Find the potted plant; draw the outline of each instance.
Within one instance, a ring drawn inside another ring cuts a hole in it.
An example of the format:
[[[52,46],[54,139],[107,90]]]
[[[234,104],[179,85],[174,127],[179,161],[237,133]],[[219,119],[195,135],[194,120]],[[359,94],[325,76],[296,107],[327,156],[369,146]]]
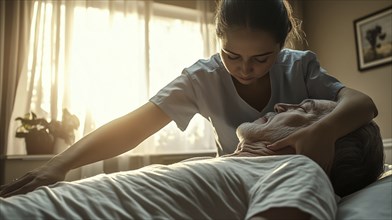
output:
[[[52,120],[49,122],[43,118],[38,118],[34,112],[27,113],[24,117],[18,117],[14,120],[20,121],[21,125],[17,128],[16,133],[16,138],[25,138],[26,148],[27,154],[52,154],[53,152],[55,141],[59,138],[64,140],[68,144],[72,144],[75,140],[74,130],[78,129],[80,124],[79,120],[76,116],[71,114],[67,109],[63,109],[62,120],[60,121],[56,120]]]

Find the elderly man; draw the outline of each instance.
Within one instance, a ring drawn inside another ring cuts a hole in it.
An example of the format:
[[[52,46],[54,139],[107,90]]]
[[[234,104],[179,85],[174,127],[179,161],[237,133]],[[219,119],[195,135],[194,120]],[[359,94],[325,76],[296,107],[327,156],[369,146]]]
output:
[[[280,104],[276,106],[277,112],[268,114],[252,123],[245,123],[238,127],[237,134],[241,140],[235,152],[229,156],[208,159],[187,161],[167,166],[153,165],[138,170],[98,176],[74,182],[61,182],[48,187],[41,187],[30,193],[1,200],[0,212],[3,219],[27,218],[102,219],[311,219],[334,219],[337,208],[333,187],[323,169],[306,156],[296,155],[293,149],[287,148],[277,152],[270,151],[266,146],[305,126],[312,124],[333,110],[337,103],[321,100],[306,100],[297,105]],[[356,149],[362,159],[354,159],[352,166],[364,167],[362,163],[368,163],[369,156],[374,165],[368,164],[370,170],[360,169],[355,181],[360,181],[359,188],[375,181],[382,171],[383,161],[381,139],[375,123],[364,128],[375,138],[369,138],[368,134],[357,134],[341,139],[349,145],[344,146],[344,151]],[[342,179],[341,174],[349,175],[351,170],[344,173],[346,168],[345,156],[338,156],[340,146],[336,145],[336,157],[331,172],[335,182],[346,181],[340,185],[336,184],[342,194],[347,194],[353,184],[348,175]],[[361,143],[350,148],[350,138],[356,141],[366,140],[365,146]],[[272,156],[264,155],[283,154]],[[343,164],[343,168],[338,167]]]

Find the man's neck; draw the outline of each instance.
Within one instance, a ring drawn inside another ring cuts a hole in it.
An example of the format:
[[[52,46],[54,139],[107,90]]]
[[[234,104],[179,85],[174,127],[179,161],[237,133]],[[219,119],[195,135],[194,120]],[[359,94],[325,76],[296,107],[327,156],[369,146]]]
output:
[[[259,142],[250,143],[244,142],[240,142],[238,146],[237,145],[237,150],[233,153],[227,156],[231,157],[235,156],[236,157],[253,157],[264,156],[281,155],[296,154],[295,150],[294,149],[290,147],[284,148],[278,151],[273,151],[267,148],[267,145],[271,144],[270,142],[266,141],[261,141]]]

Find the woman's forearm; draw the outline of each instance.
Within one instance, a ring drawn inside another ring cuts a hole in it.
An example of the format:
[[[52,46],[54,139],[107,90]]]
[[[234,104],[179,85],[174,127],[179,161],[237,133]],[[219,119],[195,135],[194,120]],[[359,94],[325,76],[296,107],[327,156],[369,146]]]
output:
[[[134,148],[144,140],[170,122],[170,119],[157,107],[151,103],[147,103],[147,104],[136,110],[101,127],[86,136],[77,142],[61,154],[55,156],[48,164],[62,170],[66,171],[88,164],[116,156]]]
[[[335,109],[328,115],[321,120],[320,121],[319,126],[325,126],[327,132],[331,132],[335,140],[349,133],[370,122],[373,118],[377,116],[378,111],[374,103],[370,97],[358,91],[348,88],[343,88],[338,95],[337,105]]]

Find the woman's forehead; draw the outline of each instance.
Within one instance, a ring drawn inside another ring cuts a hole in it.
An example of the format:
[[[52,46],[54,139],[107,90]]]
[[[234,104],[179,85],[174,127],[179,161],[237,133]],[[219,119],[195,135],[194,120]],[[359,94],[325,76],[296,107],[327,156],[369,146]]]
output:
[[[220,40],[221,46],[238,54],[246,52],[257,54],[267,51],[275,50],[275,46],[277,43],[273,37],[267,32],[256,30],[251,30],[247,28],[239,29],[228,31],[226,35]]]

